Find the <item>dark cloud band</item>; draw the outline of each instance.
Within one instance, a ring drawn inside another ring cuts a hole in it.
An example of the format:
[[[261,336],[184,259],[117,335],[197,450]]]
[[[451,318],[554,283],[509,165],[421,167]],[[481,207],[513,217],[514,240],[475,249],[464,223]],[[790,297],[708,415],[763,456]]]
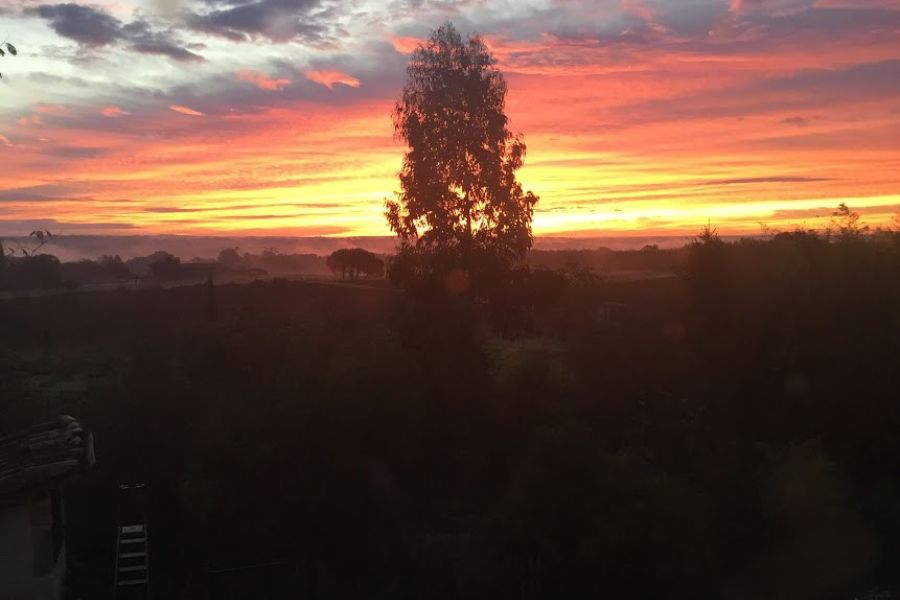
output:
[[[73,3],[51,5],[46,4],[26,9],[25,14],[39,17],[47,21],[51,28],[59,35],[77,42],[84,47],[97,48],[122,43],[138,53],[167,56],[173,60],[181,62],[195,62],[204,61],[203,57],[187,49],[175,39],[171,32],[155,30],[147,21],[140,19],[124,24],[120,20],[97,8]]]
[[[207,0],[210,10],[199,13],[193,13],[188,19],[188,26],[197,31],[221,37],[236,42],[244,42],[259,38],[264,38],[276,43],[283,43],[298,39],[312,41],[320,39],[327,30],[326,19],[323,14],[313,12],[321,6],[321,0],[262,0],[239,2],[233,1]]]

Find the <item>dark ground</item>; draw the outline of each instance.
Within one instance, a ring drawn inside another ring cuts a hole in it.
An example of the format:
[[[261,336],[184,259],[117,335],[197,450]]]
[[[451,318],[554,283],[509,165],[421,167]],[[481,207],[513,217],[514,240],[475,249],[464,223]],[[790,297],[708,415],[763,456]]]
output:
[[[679,277],[598,281],[570,264],[568,276],[514,289],[499,306],[413,296],[385,287],[286,282],[215,286],[215,310],[204,285],[141,291],[84,292],[0,301],[0,423],[5,431],[59,413],[73,414],[95,434],[98,467],[68,489],[71,598],[108,598],[113,565],[117,481],[139,479],[149,483],[152,571],[156,598],[370,598],[661,598],[851,598],[874,592],[897,593],[900,558],[900,455],[898,451],[900,355],[897,252],[893,246],[822,244],[805,238],[700,248],[674,261]]]

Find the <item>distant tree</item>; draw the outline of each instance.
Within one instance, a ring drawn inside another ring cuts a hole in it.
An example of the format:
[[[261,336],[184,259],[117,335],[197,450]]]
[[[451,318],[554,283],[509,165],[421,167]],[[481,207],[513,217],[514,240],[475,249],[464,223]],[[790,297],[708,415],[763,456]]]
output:
[[[326,260],[326,264],[333,274],[340,275],[342,279],[346,279],[348,267],[348,249],[341,249],[333,252]]]
[[[63,280],[69,285],[73,285],[87,283],[96,283],[106,280],[108,276],[105,270],[98,262],[87,259],[83,259],[78,261],[62,263],[61,267]]]
[[[144,256],[133,257],[124,262],[130,274],[136,277],[146,277],[151,275],[150,266],[154,263],[173,256],[165,251],[160,250],[148,255]]]
[[[510,133],[505,113],[506,83],[483,39],[473,35],[464,40],[452,24],[448,23],[433,31],[429,39],[415,50],[407,69],[407,83],[393,113],[395,136],[409,145],[400,174],[401,191],[386,206],[386,220],[401,240],[400,259],[396,264],[402,273],[445,274],[459,268],[469,270],[487,267],[507,268],[523,258],[532,245],[531,223],[538,196],[524,191],[515,174],[523,164],[526,148],[522,136]]]
[[[14,56],[18,54],[16,47],[12,44],[8,42],[0,43],[0,57],[4,57],[8,54]],[[0,73],[0,79],[2,79],[2,73]]]
[[[162,253],[165,255],[152,262],[149,266],[149,272],[152,278],[162,280],[173,280],[181,278],[182,274],[181,266],[181,262],[179,258],[167,253]]]
[[[218,256],[218,262],[228,268],[233,269],[238,267],[243,263],[237,247],[222,249]]]
[[[126,279],[130,277],[131,273],[119,255],[103,255],[98,261],[104,272],[111,277],[118,279]]]
[[[9,260],[7,279],[8,287],[15,289],[46,289],[58,287],[61,283],[61,265],[57,257],[47,254],[27,255]]]
[[[842,202],[832,214],[830,224],[828,228],[828,233],[844,239],[850,239],[857,238],[869,231],[868,225],[861,223],[859,213],[852,211],[847,204]]]
[[[85,259],[73,262],[66,262],[61,265],[63,279],[67,283],[76,284],[105,282],[126,279],[132,276],[130,272],[119,256],[105,255],[96,261]]]
[[[340,274],[342,279],[356,280],[361,275],[367,277],[382,277],[384,273],[384,262],[374,254],[359,247],[354,249],[341,249],[334,252],[327,258],[326,263],[329,269],[336,275]]]
[[[358,273],[370,278],[379,278],[384,276],[385,271],[384,262],[373,253],[358,248],[357,261]]]
[[[266,249],[259,255],[243,254],[241,265],[244,269],[251,268],[260,268],[271,274],[288,275],[303,273],[316,274],[325,274],[327,267],[322,257],[312,254],[282,254],[274,249]]]
[[[697,246],[716,246],[722,243],[717,233],[717,229],[708,223],[692,241],[692,245]]]

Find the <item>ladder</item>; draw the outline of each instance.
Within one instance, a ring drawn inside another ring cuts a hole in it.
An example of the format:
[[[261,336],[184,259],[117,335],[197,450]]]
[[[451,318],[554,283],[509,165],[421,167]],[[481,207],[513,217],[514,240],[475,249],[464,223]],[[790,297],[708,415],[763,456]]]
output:
[[[114,600],[148,600],[150,596],[149,542],[144,495],[145,484],[141,483],[120,485],[119,520],[117,531],[116,562],[114,580]]]

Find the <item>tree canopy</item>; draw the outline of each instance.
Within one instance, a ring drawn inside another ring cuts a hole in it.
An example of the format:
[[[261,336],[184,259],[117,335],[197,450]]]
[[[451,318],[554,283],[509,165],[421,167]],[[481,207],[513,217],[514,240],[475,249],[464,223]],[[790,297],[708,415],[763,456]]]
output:
[[[218,262],[229,268],[236,268],[240,266],[242,261],[242,258],[238,251],[237,247],[224,248],[219,254],[217,258]]]
[[[527,150],[522,136],[511,134],[505,113],[506,83],[485,43],[476,35],[465,38],[448,22],[434,31],[429,39],[415,50],[407,68],[407,83],[393,113],[395,136],[408,144],[400,176],[401,191],[385,206],[388,223],[401,240],[401,251],[434,252],[468,264],[491,258],[507,266],[524,257],[532,243],[531,225],[537,196],[524,190],[516,178],[516,172],[522,165]]]
[[[149,272],[152,278],[162,280],[173,280],[182,278],[182,269],[181,260],[175,256],[165,252],[158,252],[158,257],[149,264]]]
[[[368,277],[381,277],[384,273],[384,262],[374,254],[359,247],[352,249],[341,249],[334,252],[327,258],[326,263],[329,268],[335,275],[340,274],[341,278],[355,280],[361,275]]]

